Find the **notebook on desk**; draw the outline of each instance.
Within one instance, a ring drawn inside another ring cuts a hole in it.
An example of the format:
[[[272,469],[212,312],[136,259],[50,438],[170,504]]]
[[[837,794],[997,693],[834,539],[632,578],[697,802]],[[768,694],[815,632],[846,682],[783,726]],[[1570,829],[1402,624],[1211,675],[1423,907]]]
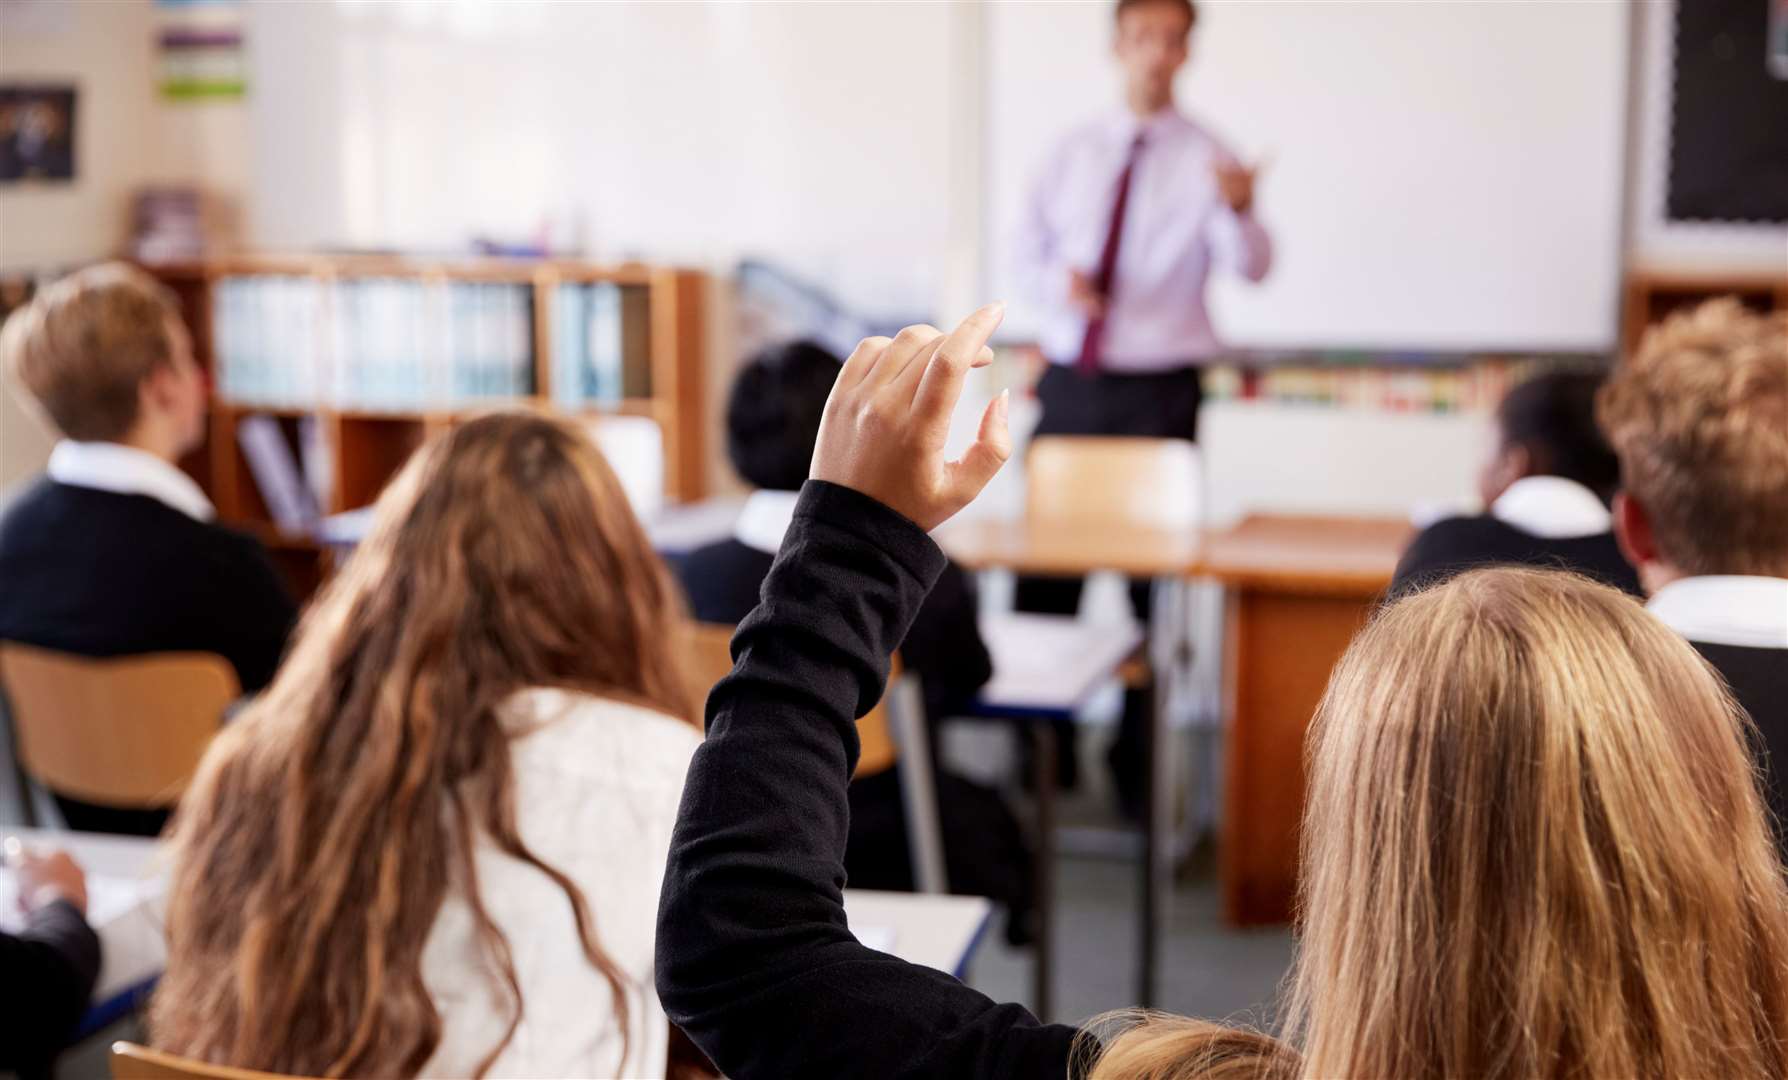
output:
[[[100,939],[102,963],[92,1000],[102,1002],[158,976],[165,967],[166,955],[161,883],[157,880],[144,880],[90,873],[86,877],[88,900],[87,919]],[[17,873],[9,868],[0,868],[0,930],[16,934],[26,929],[28,918],[19,907]]]

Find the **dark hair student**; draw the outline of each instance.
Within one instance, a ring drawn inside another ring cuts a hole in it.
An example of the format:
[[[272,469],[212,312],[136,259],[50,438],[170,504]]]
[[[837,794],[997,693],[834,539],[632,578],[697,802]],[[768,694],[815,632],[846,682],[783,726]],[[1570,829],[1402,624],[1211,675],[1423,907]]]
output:
[[[854,721],[881,697],[890,656],[945,561],[927,533],[972,500],[1011,452],[1003,396],[990,405],[964,458],[944,461],[944,438],[968,368],[983,360],[1001,308],[979,310],[947,337],[926,326],[863,342],[846,363],[827,406],[809,479],[758,606],[734,638],[735,669],[709,697],[707,737],[690,764],[658,911],[656,984],[667,1014],[728,1077],[1063,1077],[1089,1061],[1094,1080],[1324,1076],[1788,1076],[1788,896],[1730,698],[1686,643],[1615,591],[1557,571],[1482,570],[1390,606],[1360,637],[1339,666],[1312,730],[1309,810],[1304,823],[1304,949],[1291,985],[1288,1039],[1159,1016],[1106,1040],[990,1000],[947,975],[865,948],[851,935],[842,905],[848,781],[858,751]]]

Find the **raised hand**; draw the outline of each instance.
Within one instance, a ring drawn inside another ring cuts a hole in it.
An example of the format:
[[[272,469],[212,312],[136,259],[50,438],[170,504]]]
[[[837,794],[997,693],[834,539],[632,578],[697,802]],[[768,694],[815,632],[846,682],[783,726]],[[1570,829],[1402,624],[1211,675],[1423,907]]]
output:
[[[1225,157],[1220,157],[1213,162],[1212,171],[1221,198],[1237,214],[1246,214],[1250,209],[1253,201],[1256,178],[1264,163],[1250,167]]]
[[[866,338],[848,358],[828,400],[811,467],[811,477],[852,488],[888,506],[929,531],[968,504],[994,476],[1011,453],[1006,393],[990,403],[982,418],[976,440],[958,461],[946,461],[943,454],[951,417],[959,399],[967,371],[992,361],[987,342],[1003,318],[1004,305],[992,304],[969,315],[947,336],[932,326],[909,326],[893,338]]]

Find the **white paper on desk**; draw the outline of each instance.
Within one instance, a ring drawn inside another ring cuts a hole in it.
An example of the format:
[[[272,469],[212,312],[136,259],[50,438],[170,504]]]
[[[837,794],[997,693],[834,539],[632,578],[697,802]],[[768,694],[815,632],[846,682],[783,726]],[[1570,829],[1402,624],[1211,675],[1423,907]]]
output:
[[[853,932],[860,943],[869,948],[893,955],[896,942],[896,932],[892,926],[871,925],[853,928]]]

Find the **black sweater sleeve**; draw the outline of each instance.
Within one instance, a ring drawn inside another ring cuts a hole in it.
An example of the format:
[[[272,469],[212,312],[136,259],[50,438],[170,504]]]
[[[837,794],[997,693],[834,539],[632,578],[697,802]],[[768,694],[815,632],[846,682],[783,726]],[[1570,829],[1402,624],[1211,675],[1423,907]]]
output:
[[[63,900],[34,911],[26,932],[19,935],[0,933],[0,1069],[34,1070],[45,1066],[71,1035],[86,1007],[101,965],[98,939],[79,911]]]
[[[743,1080],[761,1077],[1066,1077],[1074,1028],[1040,1024],[1021,1006],[997,1004],[949,976],[864,947],[849,933],[842,904],[843,856],[848,832],[847,785],[858,751],[854,721],[881,697],[893,645],[901,640],[945,560],[933,542],[912,523],[873,500],[846,488],[809,481],[757,608],[741,625],[732,645],[737,666],[710,695],[708,735],[690,766],[662,893],[657,940],[658,990],[668,1014],[727,1075]]]

